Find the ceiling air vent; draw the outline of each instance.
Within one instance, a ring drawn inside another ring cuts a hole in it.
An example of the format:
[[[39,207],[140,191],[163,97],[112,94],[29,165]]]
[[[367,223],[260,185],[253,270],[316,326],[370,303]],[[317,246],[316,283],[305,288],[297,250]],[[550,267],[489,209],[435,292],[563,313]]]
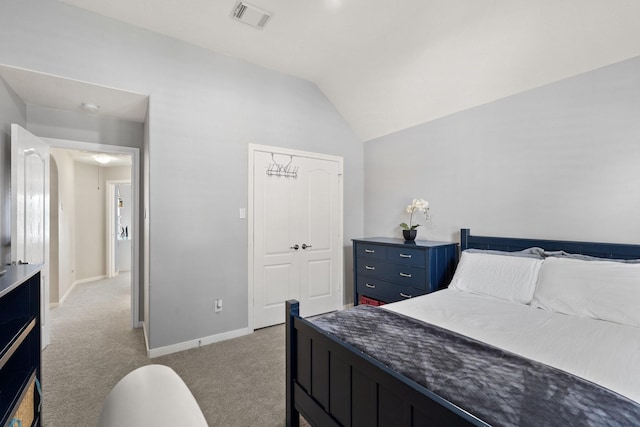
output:
[[[232,16],[234,19],[262,30],[271,17],[271,13],[240,0],[236,5],[233,11]]]

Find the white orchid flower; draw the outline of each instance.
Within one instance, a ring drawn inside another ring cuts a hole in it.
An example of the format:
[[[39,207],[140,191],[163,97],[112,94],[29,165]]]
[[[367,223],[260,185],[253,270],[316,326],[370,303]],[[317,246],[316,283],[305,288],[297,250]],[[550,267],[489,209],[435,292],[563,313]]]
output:
[[[416,210],[425,214],[425,219],[428,219],[429,215],[428,214],[429,204],[426,200],[419,198],[421,199],[414,198],[411,204],[407,206],[406,211],[410,215],[410,219],[409,224],[403,223],[399,224],[403,229],[410,230],[415,229],[421,225],[419,224],[412,224],[413,215]]]

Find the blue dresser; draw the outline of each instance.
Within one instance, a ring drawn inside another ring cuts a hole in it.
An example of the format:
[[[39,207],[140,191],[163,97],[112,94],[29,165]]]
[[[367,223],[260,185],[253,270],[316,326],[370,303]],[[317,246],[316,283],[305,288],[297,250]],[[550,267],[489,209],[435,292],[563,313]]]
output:
[[[373,238],[353,239],[354,275],[354,305],[361,303],[373,304],[394,302],[429,293],[447,286],[452,279],[458,260],[458,243],[453,243],[418,240],[411,242],[407,242],[403,239],[387,238]]]
[[[41,327],[40,318],[41,278],[39,265],[30,264],[22,265],[0,266],[5,272],[0,274],[0,426],[8,426],[13,419],[20,420],[22,426],[38,427],[42,425],[40,414],[41,397],[37,390],[36,382],[41,379]]]

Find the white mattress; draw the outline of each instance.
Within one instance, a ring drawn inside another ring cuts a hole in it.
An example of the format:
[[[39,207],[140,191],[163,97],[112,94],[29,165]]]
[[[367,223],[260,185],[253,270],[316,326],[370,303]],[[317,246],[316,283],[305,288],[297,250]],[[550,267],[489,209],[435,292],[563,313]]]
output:
[[[563,370],[603,386],[640,403],[640,328],[591,319],[581,318],[546,311],[521,304],[486,296],[477,295],[452,289],[446,289],[431,294],[383,306],[383,308],[410,316],[434,324],[517,354]]]

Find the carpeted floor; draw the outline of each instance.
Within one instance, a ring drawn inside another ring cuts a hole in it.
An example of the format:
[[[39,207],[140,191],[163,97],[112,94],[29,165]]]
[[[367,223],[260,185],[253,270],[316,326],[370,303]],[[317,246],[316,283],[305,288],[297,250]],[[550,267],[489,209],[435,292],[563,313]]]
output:
[[[284,356],[284,329],[282,325],[259,330],[250,335],[186,351],[152,359],[146,358],[142,329],[130,329],[130,287],[128,275],[122,274],[117,278],[77,285],[62,306],[51,310],[52,342],[43,353],[42,383],[44,396],[43,419],[45,427],[95,426],[103,401],[110,390],[123,376],[138,367],[152,363],[164,364],[174,369],[183,379],[197,400],[210,426],[283,426],[285,417]]]

